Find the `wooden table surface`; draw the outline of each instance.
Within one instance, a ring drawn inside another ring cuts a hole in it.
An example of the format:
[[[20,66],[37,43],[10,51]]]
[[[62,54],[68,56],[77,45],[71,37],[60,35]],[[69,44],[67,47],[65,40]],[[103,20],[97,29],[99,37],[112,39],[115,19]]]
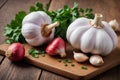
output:
[[[0,0],[0,44],[4,43],[5,39],[5,37],[3,35],[4,30],[4,26],[9,23],[14,18],[16,13],[19,11],[23,10],[28,11],[30,6],[35,4],[35,2],[40,2],[44,4],[50,3],[49,10],[55,10],[61,8],[66,4],[72,7],[74,2],[75,2],[79,3],[79,7],[84,8],[93,8],[94,12],[94,13],[99,12],[106,16],[103,18],[107,21],[111,21],[110,20],[115,18],[120,24],[120,1],[118,0],[70,0],[72,1],[68,0]],[[11,63],[8,59],[3,56],[0,55],[0,80],[72,80],[68,77],[64,77],[60,75],[45,70],[34,66],[26,63],[27,62],[22,62],[18,64]],[[93,78],[90,80],[120,80],[120,65],[117,66]]]

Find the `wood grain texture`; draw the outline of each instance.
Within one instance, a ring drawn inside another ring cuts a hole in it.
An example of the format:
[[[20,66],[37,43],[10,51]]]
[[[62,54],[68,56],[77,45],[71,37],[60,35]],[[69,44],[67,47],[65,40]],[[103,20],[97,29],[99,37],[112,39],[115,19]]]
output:
[[[118,66],[110,70],[108,70],[108,71],[103,74],[105,75],[101,75],[99,76],[100,80],[114,80],[119,79],[118,72]]]
[[[102,74],[95,77],[89,80],[116,80],[120,79],[120,77],[119,70],[118,70],[120,66],[120,65],[117,66],[107,71]]]
[[[0,67],[0,80],[38,80],[39,76],[41,72],[41,70],[37,68],[33,67],[28,64],[23,62],[17,63],[11,63],[11,61],[6,58],[5,59],[2,63]]]
[[[116,19],[120,24],[120,18],[119,11],[120,13],[120,8],[119,4],[120,6],[120,1],[118,0],[108,0],[110,1],[106,0],[70,0],[72,1],[66,0],[57,0],[57,2],[56,4],[56,0],[52,0],[49,10],[56,10],[63,7],[65,5],[70,5],[68,6],[72,7],[74,2],[75,2],[79,3],[79,7],[82,8],[92,8],[95,14],[96,13],[102,13],[104,16],[104,20],[111,21],[109,20]],[[120,79],[120,66],[119,66],[115,67],[115,68],[108,71],[104,73],[99,76],[96,77],[90,80],[110,80],[108,79],[112,80],[110,79],[114,80],[112,79],[116,80]]]
[[[40,80],[71,80],[66,78],[65,78],[56,74],[54,74],[50,72],[43,70],[41,75]]]
[[[39,76],[41,72],[41,69],[40,69],[33,67],[32,66],[25,63],[21,63],[16,65],[16,64],[11,63],[9,60],[5,59],[0,66],[0,80],[38,80]],[[7,24],[13,19],[14,19],[16,13],[19,13],[17,12],[23,10],[28,11],[30,6],[33,5],[35,5],[35,2],[43,2],[41,3],[45,4],[49,3],[49,0],[8,0],[8,2],[2,6],[3,2],[5,2],[5,0],[0,0],[0,7],[1,5],[0,14],[0,37],[1,41],[0,39],[0,44],[4,42],[5,38],[3,35],[4,27]],[[3,57],[1,55],[0,57],[0,61],[1,61]]]
[[[5,3],[5,0],[0,0],[0,5],[2,8],[0,11],[1,12],[0,15],[1,16],[0,25],[1,26],[0,29],[1,27],[0,32],[0,39],[1,39],[0,43],[3,43],[5,39],[5,37],[3,35],[3,30],[5,25],[11,21],[11,19],[13,19],[14,18],[16,13],[19,11],[23,10],[28,11],[30,6],[35,4],[35,2],[42,2],[42,4],[46,4],[49,3],[50,0],[9,0],[6,5],[3,6],[5,7],[2,7],[4,1]],[[18,74],[22,74],[21,73],[17,73],[17,76],[16,74],[14,80],[16,79],[19,80],[17,78]],[[0,56],[0,62],[3,58],[3,56]],[[6,77],[4,74],[4,76],[0,76],[4,78],[1,79],[6,78],[4,77],[8,78],[10,77]],[[32,73],[32,72],[34,69],[34,68],[30,68],[33,70],[31,71],[29,72]],[[25,78],[23,77],[19,78],[23,80]],[[48,75],[49,75],[49,73],[45,73]],[[7,74],[7,71],[6,74],[8,75],[10,74]],[[41,76],[44,77],[44,76],[45,75]],[[6,65],[2,66],[3,67]],[[35,77],[34,74],[33,76]],[[31,79],[26,79],[29,80]],[[10,67],[12,67],[11,65]],[[39,70],[41,70],[40,68]],[[55,75],[54,76],[55,78]]]
[[[120,79],[120,65],[119,65],[117,70],[118,72],[118,79]]]
[[[32,48],[30,45],[26,44],[24,44],[25,50],[25,61],[38,67],[54,72],[61,75],[65,76],[69,78],[76,79],[74,80],[79,79],[77,80],[81,79],[85,79],[83,80],[89,79],[93,77],[110,69],[120,64],[120,58],[119,60],[120,53],[119,55],[120,49],[120,43],[119,41],[117,48],[111,52],[111,54],[109,56],[103,57],[105,64],[103,66],[99,67],[95,67],[88,63],[89,62],[83,63],[78,63],[75,61],[73,59],[72,51],[76,49],[73,49],[70,44],[67,43],[66,46],[67,46],[66,50],[67,56],[66,58],[68,58],[72,60],[75,65],[74,67],[70,66],[70,65],[66,67],[63,63],[60,63],[56,60],[60,58],[58,57],[53,57],[46,54],[45,57],[39,56],[39,58],[33,58],[31,55],[30,56],[28,51]],[[0,50],[5,51],[6,51],[6,50],[9,45],[7,44],[1,44],[0,46]],[[81,68],[83,65],[87,66],[88,69],[86,70],[84,70]],[[40,47],[37,48],[40,49],[44,47],[42,46]],[[119,39],[120,41],[120,37],[119,35]]]
[[[117,19],[120,24],[120,18],[119,14],[120,10],[119,4],[120,6],[120,1],[118,0],[108,0],[110,1],[106,0],[59,0],[55,1],[57,0],[52,0],[51,4],[49,9],[51,10],[55,10],[62,7],[66,4],[72,7],[73,6],[73,2],[78,2],[80,7],[86,8],[89,7],[94,9],[94,13],[96,12],[100,12],[104,14],[102,15],[105,15],[104,19],[108,21],[114,18],[118,18]],[[21,10],[25,10],[27,11],[29,10],[29,6],[34,4],[34,2],[38,1],[44,3],[42,4],[49,2],[49,0],[48,1],[46,0],[8,0],[7,4],[4,5],[0,10],[0,40],[1,38],[0,44],[4,42],[5,38],[3,35],[3,30],[5,25],[11,21],[11,19],[13,19],[16,13]],[[33,67],[30,69],[28,71],[24,76],[24,74],[21,74],[26,72],[26,69],[21,70],[23,69],[22,68],[20,69],[21,66],[17,66],[13,64],[12,64],[5,59],[5,63],[3,60],[2,67],[0,66],[0,80],[2,79],[3,80],[23,80],[23,79],[27,80],[27,79],[30,80],[34,79],[32,80],[38,79],[38,78],[38,74],[36,79],[31,78],[33,79],[29,79],[29,76],[26,76],[26,78],[25,77],[26,74],[28,75],[29,74],[33,72],[35,72],[36,68],[33,68]],[[112,79],[117,80],[120,79],[120,66],[117,66],[119,67],[116,67],[102,74],[101,75],[94,78],[91,80],[103,80]],[[43,76],[39,79],[44,80],[48,80],[59,79],[59,77],[59,76],[54,74],[54,73],[43,71],[44,72],[40,75]],[[2,76],[1,78],[1,73],[5,72],[4,71],[4,70],[6,71],[3,76],[3,73]],[[0,0],[0,5],[1,3],[2,2],[6,0]],[[5,65],[3,65],[7,62],[10,65]],[[21,78],[17,77],[20,75],[23,77]],[[10,70],[6,69],[6,67],[6,66],[10,66],[8,67],[7,68],[10,68],[8,69]],[[14,71],[16,75],[14,76],[12,70],[13,72]],[[49,75],[53,76],[51,79],[49,76]],[[112,78],[112,74],[115,77],[113,78]],[[37,73],[39,73],[41,72],[41,68],[40,70],[39,68],[40,72]],[[31,76],[34,77],[37,75],[33,75],[35,76]],[[13,76],[13,78],[10,77]],[[24,62],[23,65],[24,67]],[[18,71],[16,70],[19,69]],[[31,66],[30,64],[29,66]],[[118,72],[118,76],[117,74]],[[60,78],[62,80],[61,77]],[[5,69],[4,68],[5,66]],[[2,68],[2,71],[1,69]],[[117,68],[117,71],[116,69]],[[12,75],[11,73],[12,72]],[[55,77],[57,78],[54,78]]]
[[[4,56],[0,55],[0,65],[2,61],[3,60]]]
[[[9,0],[0,0],[0,7],[1,9],[3,5],[4,7],[4,4]]]
[[[9,23],[10,23],[11,20],[14,19],[14,18],[17,12],[18,14],[18,11],[25,10],[25,11],[29,11],[29,7],[32,5],[35,5],[36,2],[43,2],[41,3],[45,4],[49,3],[50,0],[8,0],[6,4],[0,9],[0,40],[1,38],[0,44],[4,42],[5,41],[5,37],[3,35],[4,30],[4,26],[5,26]],[[5,1],[3,0],[2,0],[0,1]]]

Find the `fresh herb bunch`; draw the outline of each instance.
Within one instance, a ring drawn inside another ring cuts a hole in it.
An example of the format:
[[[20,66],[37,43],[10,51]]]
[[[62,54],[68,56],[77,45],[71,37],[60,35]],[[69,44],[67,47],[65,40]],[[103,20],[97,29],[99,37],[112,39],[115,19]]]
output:
[[[14,20],[12,20],[10,24],[7,24],[7,26],[5,26],[4,32],[5,30],[4,35],[7,37],[6,42],[6,43],[10,43],[9,44],[14,42],[18,42],[25,43],[26,42],[25,39],[21,33],[22,23],[23,18],[27,15],[25,11],[20,11],[20,13],[19,11],[17,15],[16,13],[16,16]]]
[[[53,22],[58,21],[59,21],[60,24],[59,27],[55,28],[55,37],[59,37],[57,36],[64,38],[62,39],[66,40],[66,33],[67,29],[70,24],[71,23],[76,19],[80,17],[86,17],[92,19],[94,18],[94,14],[92,13],[92,9],[88,8],[84,10],[85,9],[79,8],[77,3],[74,3],[74,6],[71,8],[66,5],[65,4],[64,8],[59,9],[55,11],[48,11],[48,9],[49,5],[47,3],[46,6],[42,6],[44,5],[42,4],[38,2],[37,2],[35,6],[31,6],[29,10],[30,12],[37,11],[43,11],[47,13],[51,18]],[[15,19],[11,21],[12,22],[5,27],[5,31],[4,35],[7,37],[6,42],[8,43],[19,42],[24,43],[26,42],[25,39],[21,33],[22,23],[23,18],[27,15],[25,11],[22,11],[17,14],[16,15]]]
[[[57,36],[64,38],[62,39],[66,40],[66,32],[69,25],[76,19],[80,17],[86,17],[92,19],[94,18],[94,14],[92,13],[92,9],[86,8],[88,9],[83,10],[85,9],[79,8],[78,9],[78,4],[76,3],[73,4],[75,5],[71,8],[66,5],[65,4],[64,8],[58,9],[57,11],[47,12],[50,17],[51,17],[53,22],[58,21],[59,21],[60,24],[58,28],[57,26],[55,29],[55,37],[59,37]]]

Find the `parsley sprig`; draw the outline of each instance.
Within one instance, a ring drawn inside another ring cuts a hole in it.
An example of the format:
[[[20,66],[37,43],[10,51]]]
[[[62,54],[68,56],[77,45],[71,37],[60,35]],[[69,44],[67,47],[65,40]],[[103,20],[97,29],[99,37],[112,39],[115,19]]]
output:
[[[18,15],[17,13],[15,19],[14,19],[9,23],[11,24],[7,24],[7,27],[6,25],[4,30],[5,31],[4,34],[7,38],[6,43],[10,43],[17,42],[25,43],[26,42],[25,39],[21,33],[22,23],[23,18],[27,15],[25,11],[20,11],[19,13],[18,11]]]
[[[43,55],[41,56],[45,57],[45,51],[39,50],[32,48],[29,50],[29,53],[32,57],[37,58],[40,56],[38,55]]]
[[[66,40],[66,34],[65,36],[68,27],[74,20],[80,17],[86,17],[92,19],[94,18],[94,14],[92,13],[92,9],[88,8],[84,10],[85,9],[79,8],[78,9],[78,4],[76,3],[73,4],[75,5],[71,8],[66,5],[62,8],[57,10],[58,11],[54,11],[50,12],[49,11],[47,12],[49,16],[51,16],[53,22],[58,21],[59,21],[60,24],[58,28],[57,26],[55,29],[55,37],[59,37],[57,36],[64,38],[62,39]]]
[[[62,37],[65,41],[66,39],[66,34],[65,36],[68,27],[74,20],[80,17],[86,17],[92,19],[94,18],[94,15],[92,9],[89,8],[85,9],[79,8],[77,3],[74,3],[74,5],[71,9],[70,7],[66,5],[62,8],[55,11],[50,11],[48,10],[49,6],[49,4],[45,4],[47,5],[45,6],[42,5],[44,4],[37,2],[35,6],[31,6],[29,10],[29,13],[35,11],[43,11],[47,13],[51,18],[53,22],[58,21],[59,21],[60,24],[59,27],[56,27],[55,32],[55,37],[61,36],[59,37]],[[15,19],[14,19],[8,24],[7,25],[5,28],[4,33],[5,36],[7,37],[6,42],[7,43],[19,42],[24,43],[26,42],[24,37],[23,36],[21,32],[22,24],[22,22],[23,18],[28,14],[24,11],[21,11],[17,13],[15,17]]]

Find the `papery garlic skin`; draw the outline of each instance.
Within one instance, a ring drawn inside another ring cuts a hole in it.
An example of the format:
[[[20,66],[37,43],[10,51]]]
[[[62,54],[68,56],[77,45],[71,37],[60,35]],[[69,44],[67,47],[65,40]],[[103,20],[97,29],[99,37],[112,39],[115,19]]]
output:
[[[74,57],[75,61],[80,62],[84,62],[88,60],[88,56],[84,55],[86,54],[80,53],[72,52],[74,53]]]
[[[104,62],[101,56],[97,55],[92,55],[89,60],[90,63],[94,66],[100,66],[104,64]]]
[[[120,28],[118,23],[116,19],[112,20],[109,22],[110,26],[114,29],[112,30],[119,31],[120,31]]]
[[[116,48],[118,41],[117,35],[116,34],[110,26],[106,21],[102,21],[102,16],[97,15],[99,21],[97,23],[93,24],[94,22],[95,21],[87,18],[84,18],[84,17],[76,19],[73,23],[70,24],[67,30],[67,34],[66,36],[68,41],[72,46],[73,47],[77,49],[79,49],[85,53],[89,53],[89,52],[93,54],[97,54],[104,55],[104,56],[109,54],[114,48]],[[95,20],[97,21],[96,18]],[[93,22],[92,24],[90,23]]]
[[[51,34],[47,37],[43,37],[42,32],[41,34],[42,30],[42,27],[43,29],[44,25],[49,24],[51,24],[52,20],[51,22],[51,19],[45,12],[41,11],[38,11],[30,13],[26,16],[25,16],[22,22],[22,31],[21,29],[22,34],[25,38],[25,39],[27,42],[28,43],[33,46],[39,46],[47,42],[51,41],[54,37],[54,33],[55,29],[53,27]]]

